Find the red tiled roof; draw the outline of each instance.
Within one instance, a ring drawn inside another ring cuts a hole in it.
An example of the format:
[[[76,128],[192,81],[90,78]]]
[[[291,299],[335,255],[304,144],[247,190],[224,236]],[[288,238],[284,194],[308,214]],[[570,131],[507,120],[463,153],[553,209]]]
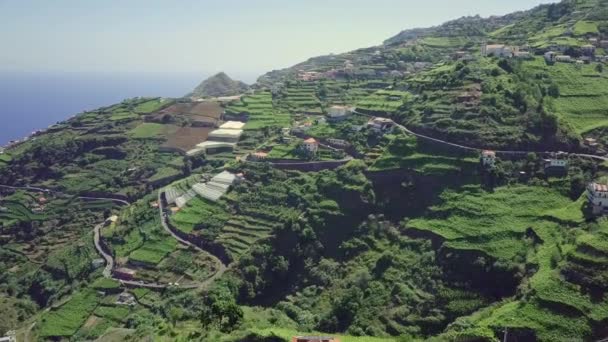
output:
[[[605,184],[593,183],[593,187],[594,191],[599,192],[608,192],[608,185]]]
[[[311,144],[318,144],[318,142],[313,138],[308,138],[310,139],[306,139],[304,142],[304,143]]]
[[[483,156],[495,157],[496,153],[494,151],[488,150],[484,150],[482,153]]]

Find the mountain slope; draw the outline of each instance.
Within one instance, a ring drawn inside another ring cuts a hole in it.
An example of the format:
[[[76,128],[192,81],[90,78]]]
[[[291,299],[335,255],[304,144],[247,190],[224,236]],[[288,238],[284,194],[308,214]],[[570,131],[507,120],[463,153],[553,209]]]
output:
[[[249,89],[249,86],[243,82],[236,80],[232,80],[225,72],[221,72],[205,80],[194,89],[190,96],[199,97],[209,97],[232,96],[244,93]]]

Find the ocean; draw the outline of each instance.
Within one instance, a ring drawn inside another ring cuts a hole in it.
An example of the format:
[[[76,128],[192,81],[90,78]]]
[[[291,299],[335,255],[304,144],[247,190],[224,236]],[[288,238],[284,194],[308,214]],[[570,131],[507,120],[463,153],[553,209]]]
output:
[[[118,74],[66,73],[1,72],[0,74],[0,147],[10,141],[22,138],[36,130],[45,128],[53,124],[66,119],[75,114],[120,102],[124,99],[140,96],[178,97],[187,94],[208,75],[195,74],[125,73]]]

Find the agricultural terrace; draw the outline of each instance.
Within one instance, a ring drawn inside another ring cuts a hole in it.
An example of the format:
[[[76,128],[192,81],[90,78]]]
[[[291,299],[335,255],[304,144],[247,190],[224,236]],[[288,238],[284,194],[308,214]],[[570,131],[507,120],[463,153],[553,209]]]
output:
[[[600,267],[608,260],[595,253],[591,244],[600,249],[605,243],[606,237],[603,220],[599,226],[588,225],[578,218],[583,216],[580,201],[572,201],[553,189],[535,186],[515,186],[498,188],[492,193],[483,191],[476,186],[469,186],[458,191],[448,190],[441,195],[442,203],[434,207],[423,217],[411,220],[407,224],[408,229],[427,231],[441,238],[445,247],[455,250],[478,251],[495,259],[500,263],[532,263],[538,267],[528,284],[535,295],[529,303],[509,302],[492,307],[478,319],[481,326],[496,327],[523,327],[535,329],[543,340],[569,336],[583,336],[590,333],[592,323],[608,318],[608,304],[596,301],[578,285],[589,287],[593,281],[590,275],[563,279],[565,275],[570,275],[581,270],[576,264],[593,262]],[[573,230],[559,223],[565,217],[574,218],[568,223],[582,230]],[[570,243],[573,234],[578,235],[575,246]],[[564,316],[559,307],[567,308],[569,317]],[[577,320],[576,329],[572,330],[572,319]],[[582,279],[573,284],[569,279]],[[584,229],[590,229],[591,233],[584,233]]]
[[[419,173],[429,175],[440,175],[460,173],[466,174],[470,174],[474,172],[479,164],[478,154],[460,151],[455,152],[442,149],[435,144],[431,144],[411,135],[398,134],[400,135],[388,135],[384,137],[386,146],[381,154],[369,168],[373,171],[378,171],[404,168],[414,170]]]
[[[410,93],[406,92],[397,91],[379,90],[372,94],[359,100],[356,104],[357,109],[361,109],[372,112],[379,113],[392,113],[396,111],[413,97]]]
[[[246,96],[237,101],[230,103],[226,108],[226,113],[231,114],[249,113],[249,119],[244,129],[247,130],[257,130],[262,128],[275,126],[280,127],[289,127],[291,120],[289,114],[283,111],[274,108],[271,92],[260,92],[253,95]]]
[[[559,89],[559,97],[548,102],[548,109],[555,113],[570,125],[575,128],[577,132],[583,134],[597,128],[608,126],[608,72],[599,73],[596,68],[596,64],[585,65],[566,63],[557,63],[553,65],[547,65],[541,57],[536,60],[524,63],[524,69],[531,73],[549,76]]]

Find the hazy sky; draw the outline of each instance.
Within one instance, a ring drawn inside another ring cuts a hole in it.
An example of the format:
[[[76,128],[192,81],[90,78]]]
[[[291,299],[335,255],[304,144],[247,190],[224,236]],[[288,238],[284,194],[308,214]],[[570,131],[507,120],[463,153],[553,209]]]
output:
[[[271,69],[286,67],[316,55],[344,52],[357,48],[380,44],[383,40],[406,28],[431,26],[465,15],[479,14],[485,16],[527,9],[551,0],[328,0],[44,0],[0,0],[0,69],[17,71],[172,72],[188,72],[209,73],[223,70],[231,74],[253,77]]]

